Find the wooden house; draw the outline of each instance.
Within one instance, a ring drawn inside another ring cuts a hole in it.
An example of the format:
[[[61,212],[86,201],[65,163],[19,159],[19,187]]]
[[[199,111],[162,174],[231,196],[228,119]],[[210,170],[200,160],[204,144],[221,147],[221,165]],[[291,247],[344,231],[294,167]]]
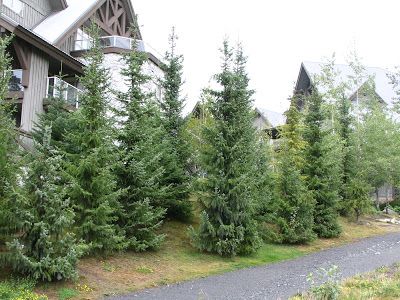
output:
[[[264,131],[268,133],[272,141],[279,139],[279,131],[280,127],[286,123],[286,118],[284,114],[263,108],[259,107],[255,107],[254,110],[253,127],[260,131]],[[208,112],[206,107],[204,103],[198,101],[192,110],[188,117],[199,119],[201,120],[207,118]]]
[[[347,83],[353,81],[346,89],[346,95],[352,102],[354,107],[358,106],[366,96],[363,89],[369,80],[372,80],[374,85],[375,95],[381,103],[390,107],[393,105],[393,101],[397,96],[388,77],[389,72],[383,68],[373,67],[366,67],[358,77],[349,65],[337,64],[333,66],[334,80],[334,85],[338,85],[341,83]],[[306,95],[310,93],[314,85],[320,93],[326,92],[321,85],[315,86],[315,78],[322,73],[324,65],[319,62],[308,62],[306,61],[301,64],[295,87],[295,93],[305,94]]]
[[[277,145],[278,141],[280,138],[280,132],[281,128],[286,122],[286,117],[284,114],[263,108],[257,107],[255,109],[255,117],[253,121],[253,126],[258,130],[262,130],[268,133],[270,140],[271,145]]]
[[[62,81],[66,88],[64,97],[71,106],[79,106],[79,95],[81,91],[78,76],[83,74],[84,61],[83,56],[90,47],[90,38],[87,29],[91,22],[95,22],[101,30],[101,42],[105,56],[104,64],[110,69],[112,87],[122,90],[126,89],[121,73],[122,64],[121,59],[121,54],[132,49],[132,34],[130,30],[132,24],[136,24],[135,13],[132,6],[131,0],[0,0],[1,7],[0,24],[0,31],[2,35],[13,34],[14,38],[8,50],[12,57],[12,78],[9,85],[9,92],[7,98],[15,103],[16,109],[15,117],[16,125],[24,136],[28,137],[40,113],[44,112],[44,105],[48,97],[54,96],[55,86]],[[149,61],[145,69],[156,76],[162,76],[160,62],[153,54],[149,53],[142,39],[141,33],[137,30],[136,37],[138,41],[137,49],[148,52]],[[160,97],[162,92],[157,79],[150,88]],[[59,74],[64,75],[61,80]]]
[[[334,80],[334,85],[337,86],[342,83],[352,83],[346,88],[345,95],[352,103],[352,113],[356,116],[362,102],[367,100],[371,93],[366,93],[364,89],[368,82],[372,81],[373,95],[381,104],[386,106],[390,109],[394,104],[394,100],[398,97],[388,76],[390,73],[385,69],[374,67],[367,67],[363,70],[361,75],[356,75],[353,69],[349,65],[337,64],[333,66]],[[317,62],[303,62],[300,67],[294,93],[306,95],[310,94],[315,87],[318,92],[325,93],[326,91],[323,86],[315,84],[315,78],[323,72],[323,63]],[[373,193],[373,197],[379,202],[383,203],[392,201],[397,193],[397,189],[387,184],[386,184]],[[303,108],[304,103],[299,103],[300,110]]]

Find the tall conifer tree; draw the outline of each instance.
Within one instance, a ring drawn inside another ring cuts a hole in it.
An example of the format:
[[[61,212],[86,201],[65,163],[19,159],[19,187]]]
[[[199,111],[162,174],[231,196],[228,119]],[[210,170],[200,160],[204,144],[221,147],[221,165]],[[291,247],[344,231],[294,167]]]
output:
[[[0,37],[0,117],[0,201],[6,196],[8,188],[15,183],[16,173],[15,157],[18,149],[16,132],[15,131],[15,123],[12,118],[12,110],[10,105],[6,101],[6,96],[8,92],[9,84],[11,77],[11,67],[10,69],[11,59],[7,51],[7,48],[12,37]]]
[[[272,148],[269,144],[269,138],[265,132],[261,132],[257,134],[258,142],[255,151],[256,159],[253,172],[254,176],[255,199],[255,218],[261,222],[269,222],[273,220],[273,215],[275,211],[273,187],[274,187],[274,180],[272,166]],[[269,232],[265,232],[265,236],[268,236]]]
[[[83,253],[83,247],[76,242],[73,232],[74,212],[67,197],[68,183],[62,167],[63,156],[51,146],[51,127],[45,127],[42,140],[35,140],[35,149],[28,157],[29,162],[25,165],[27,172],[23,179],[24,183],[20,192],[16,194],[15,201],[11,214],[14,221],[17,225],[18,233],[13,241],[7,244],[10,252],[6,254],[6,258],[14,270],[37,279],[48,281],[75,278],[77,275],[76,266],[78,259]]]
[[[246,61],[240,45],[235,54],[225,40],[222,51],[223,57],[222,71],[214,77],[222,89],[209,91],[213,97],[210,109],[214,121],[212,127],[206,128],[204,132],[204,138],[208,146],[204,149],[203,158],[203,168],[207,174],[203,183],[200,198],[203,209],[201,216],[200,226],[197,231],[191,230],[192,239],[195,246],[202,251],[216,252],[221,255],[230,256],[242,253],[252,253],[260,246],[260,240],[257,230],[257,225],[254,219],[253,203],[255,196],[253,167],[256,160],[254,156],[256,144],[255,130],[252,124],[252,102],[251,97],[253,93],[248,87],[249,80],[245,69]]]
[[[164,166],[166,171],[164,175],[164,185],[168,185],[172,186],[166,198],[166,206],[168,215],[181,220],[188,220],[192,215],[191,203],[189,201],[189,192],[190,178],[188,175],[189,153],[189,146],[187,141],[184,136],[184,120],[182,114],[184,106],[184,100],[181,96],[181,90],[183,82],[182,78],[183,72],[183,55],[176,55],[176,42],[177,38],[174,27],[170,36],[170,49],[165,58],[166,62],[163,67],[165,75],[162,81],[162,86],[164,90],[163,97],[161,104],[163,121],[167,134],[169,145],[167,155],[164,159]]]
[[[91,43],[91,48],[86,55],[87,65],[84,69],[84,76],[80,78],[84,91],[80,99],[80,109],[73,113],[72,117],[75,126],[66,136],[66,141],[70,147],[67,157],[69,161],[68,166],[68,172],[72,180],[72,184],[69,194],[75,208],[77,233],[79,237],[84,239],[86,243],[90,245],[90,252],[106,252],[123,249],[126,245],[124,241],[124,237],[117,224],[118,215],[121,210],[119,199],[121,192],[117,187],[116,177],[112,169],[117,159],[114,148],[110,119],[107,115],[109,108],[109,75],[103,64],[103,56],[99,40],[99,29],[93,24],[90,29]]]
[[[6,102],[6,96],[8,92],[10,79],[11,79],[11,59],[7,51],[11,38],[2,36],[0,39],[0,234],[8,235],[15,230],[17,224],[11,219],[10,212],[11,207],[14,205],[13,195],[13,191],[17,184],[17,177],[19,173],[20,167],[18,163],[19,160],[18,155],[19,149],[17,141],[17,134],[15,128],[15,123],[12,117],[12,108],[10,104]]]
[[[316,237],[313,231],[314,221],[314,212],[315,202],[312,194],[308,189],[304,177],[301,173],[304,166],[304,161],[303,152],[306,145],[302,138],[301,121],[301,117],[297,107],[298,96],[295,95],[291,100],[290,108],[286,113],[287,120],[282,133],[282,148],[279,154],[278,176],[276,185],[278,200],[277,213],[277,223],[280,229],[280,237],[283,242],[288,243],[303,243],[311,241]]]
[[[157,248],[165,237],[156,233],[165,213],[164,202],[170,188],[161,184],[165,171],[161,164],[166,150],[163,140],[166,134],[162,126],[159,108],[155,102],[154,95],[145,91],[144,87],[151,78],[143,72],[144,66],[148,57],[146,53],[138,51],[134,46],[132,51],[124,55],[123,59],[126,66],[122,71],[128,87],[128,92],[119,94],[120,107],[117,111],[119,122],[117,138],[119,142],[120,163],[117,169],[120,187],[126,191],[121,198],[121,203],[123,207],[123,211],[120,222],[126,233],[130,248],[136,251],[143,251],[149,248]],[[134,38],[133,45],[135,46],[137,42]]]
[[[307,178],[308,187],[313,193],[316,204],[314,212],[314,231],[321,237],[334,237],[339,235],[341,231],[337,218],[338,218],[337,209],[339,198],[337,189],[332,189],[330,172],[332,171],[328,166],[327,161],[333,159],[326,150],[324,143],[326,133],[323,128],[325,119],[322,107],[323,103],[323,98],[314,87],[312,94],[307,97],[307,109],[305,119],[305,123],[304,138],[307,143],[307,147],[305,153],[305,174]]]
[[[353,117],[352,117],[350,109],[351,109],[351,104],[350,100],[346,97],[344,93],[342,93],[339,100],[338,107],[339,116],[338,120],[340,125],[340,135],[343,141],[344,145],[343,169],[344,174],[343,179],[343,184],[346,185],[351,175],[351,160],[349,152],[350,142],[350,137],[352,130],[351,126],[352,126]]]

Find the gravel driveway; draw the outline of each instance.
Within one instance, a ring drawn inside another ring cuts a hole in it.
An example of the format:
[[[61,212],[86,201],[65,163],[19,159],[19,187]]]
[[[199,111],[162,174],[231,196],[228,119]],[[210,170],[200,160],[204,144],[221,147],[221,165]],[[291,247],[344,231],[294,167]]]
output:
[[[235,271],[223,274],[167,286],[140,291],[129,295],[107,298],[112,300],[143,299],[199,300],[214,299],[286,299],[300,291],[304,291],[309,287],[306,281],[306,277],[310,272],[314,272],[321,267],[328,268],[333,264],[338,266],[343,277],[349,277],[359,273],[371,271],[381,266],[387,266],[400,261],[400,233],[392,233],[386,235],[366,239],[343,246],[307,255],[293,260]]]

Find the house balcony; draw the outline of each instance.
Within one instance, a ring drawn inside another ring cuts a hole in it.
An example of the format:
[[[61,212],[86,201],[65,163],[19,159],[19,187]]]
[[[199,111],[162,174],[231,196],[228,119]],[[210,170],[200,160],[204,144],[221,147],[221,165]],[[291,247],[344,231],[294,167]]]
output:
[[[63,80],[58,77],[54,76],[55,77],[48,77],[47,84],[47,98],[60,98],[66,101],[69,106],[76,109],[79,107],[79,99],[82,92],[81,90]]]
[[[100,44],[103,49],[119,49],[128,51],[133,49],[133,45],[134,39],[120,36],[104,36],[100,38]],[[76,40],[74,50],[75,52],[86,51],[91,48],[91,41],[88,39],[81,40]],[[142,40],[137,40],[137,49],[144,52],[145,48]]]

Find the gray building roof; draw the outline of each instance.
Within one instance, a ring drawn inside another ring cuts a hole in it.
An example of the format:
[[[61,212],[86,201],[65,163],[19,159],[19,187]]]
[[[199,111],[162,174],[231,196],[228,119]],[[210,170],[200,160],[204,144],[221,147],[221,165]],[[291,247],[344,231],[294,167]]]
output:
[[[357,86],[352,86],[347,92],[350,98],[370,77],[374,78],[375,86],[375,91],[387,105],[391,105],[396,97],[396,94],[388,76],[390,72],[382,68],[374,67],[366,67],[362,82]],[[321,74],[324,63],[318,62],[310,62],[306,61],[302,63],[296,85],[296,90],[307,88],[307,81],[312,83],[315,76]],[[337,74],[335,81],[336,84],[348,81],[350,76],[355,76],[355,73],[349,65],[339,64],[334,65],[334,70]],[[321,86],[316,88],[321,89]]]
[[[51,44],[55,44],[55,42],[59,39],[83,16],[100,2],[97,0],[67,0],[68,7],[65,9],[55,13],[48,17],[39,24],[33,29],[33,32],[40,36]]]
[[[286,122],[286,117],[284,114],[266,109],[264,108],[257,107],[255,110],[270,126],[270,127],[274,128],[285,124]]]

